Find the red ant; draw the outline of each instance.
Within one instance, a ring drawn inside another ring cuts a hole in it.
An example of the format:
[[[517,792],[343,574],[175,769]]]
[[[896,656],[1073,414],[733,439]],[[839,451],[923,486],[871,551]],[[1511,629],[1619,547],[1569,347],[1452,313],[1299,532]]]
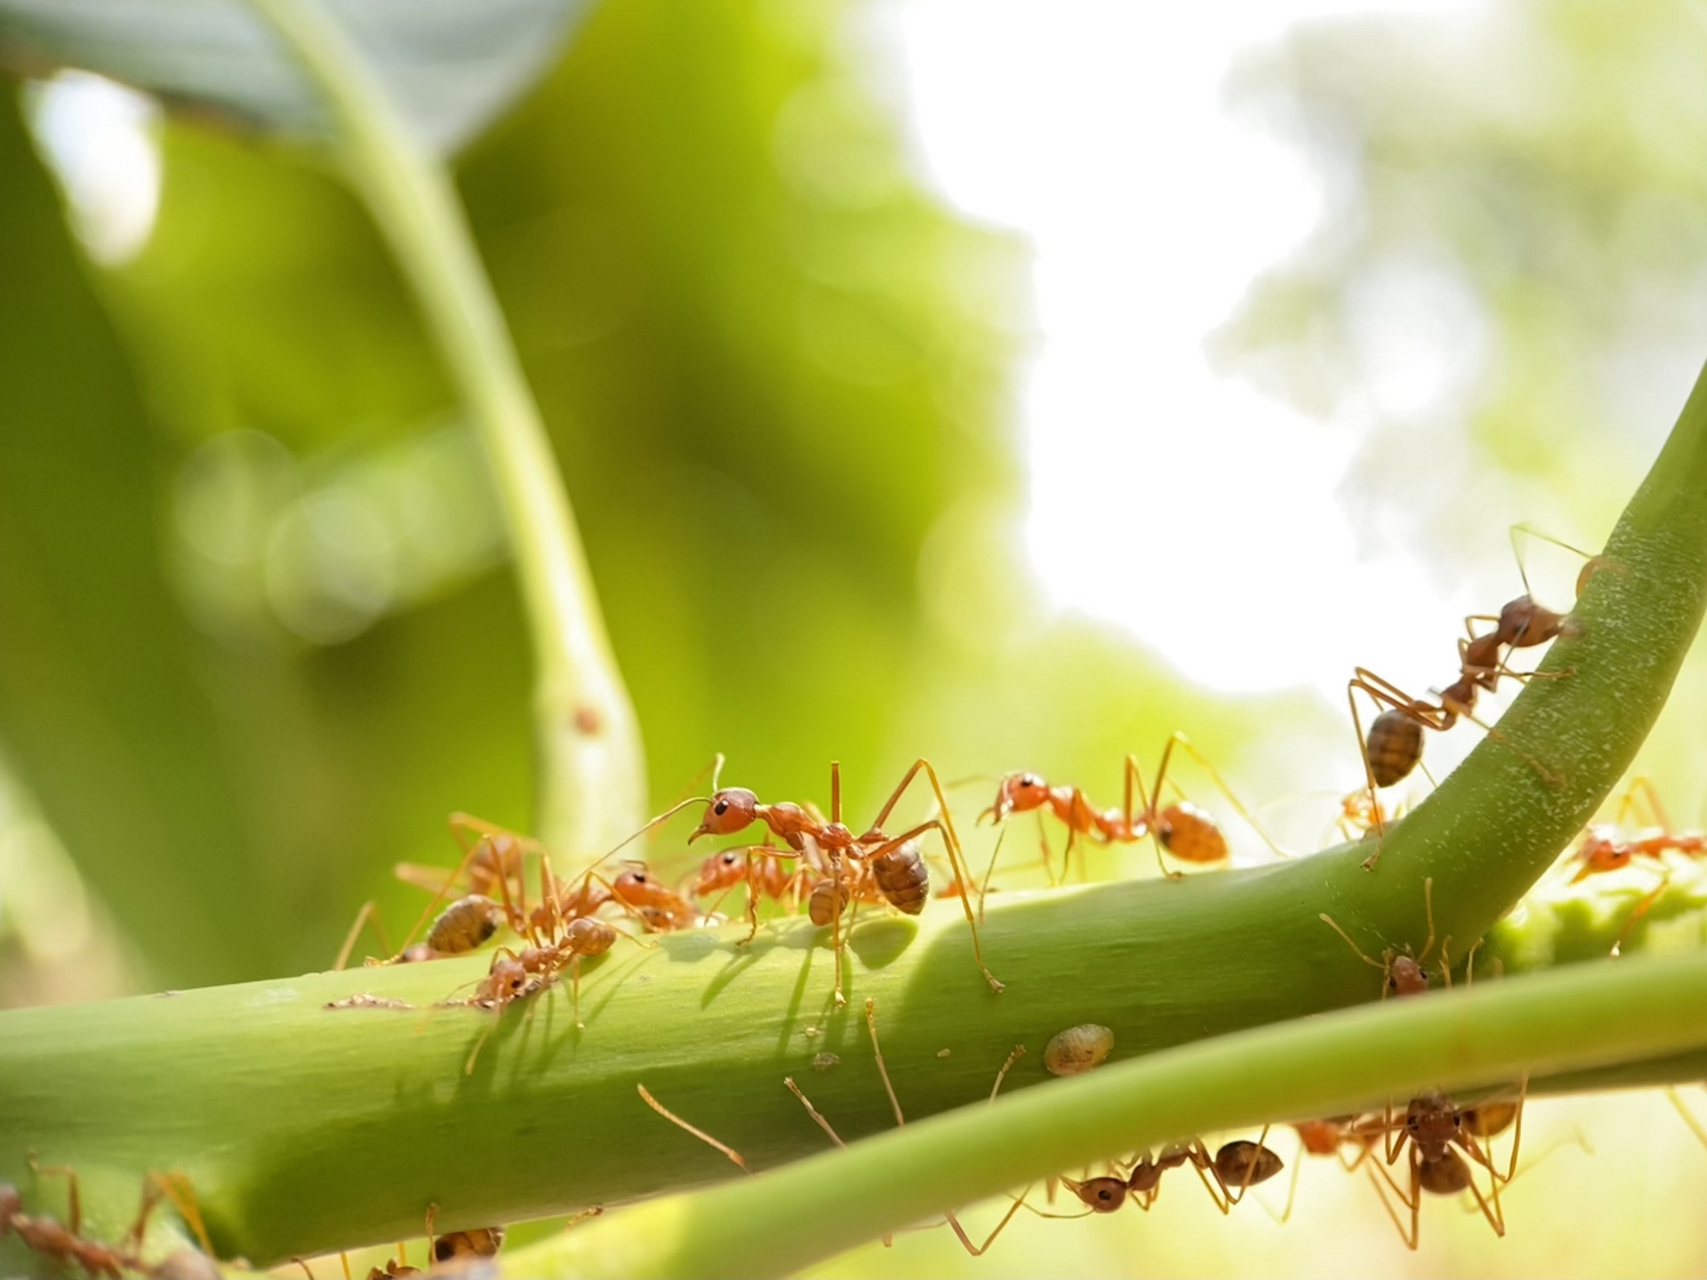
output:
[[[1408,943],[1402,954],[1388,947],[1380,961],[1373,959],[1362,951],[1340,925],[1324,912],[1318,917],[1337,933],[1361,960],[1383,972],[1384,980],[1382,998],[1423,994],[1429,989],[1430,975],[1423,965],[1434,946],[1436,938],[1432,905],[1432,877],[1424,879],[1425,908],[1429,931],[1422,950],[1412,955]],[[1448,952],[1451,940],[1449,935],[1440,942],[1441,969],[1446,987],[1451,986],[1451,973]]]
[[[1620,800],[1617,823],[1590,826],[1571,860],[1580,864],[1570,883],[1577,883],[1590,876],[1619,870],[1632,864],[1638,857],[1651,860],[1660,873],[1659,882],[1636,903],[1610,953],[1616,958],[1633,929],[1644,918],[1670,885],[1674,869],[1662,859],[1668,852],[1691,858],[1707,858],[1707,832],[1673,829],[1654,787],[1646,778],[1636,778]],[[1635,804],[1638,790],[1645,796],[1654,825],[1629,838],[1622,828]]]
[[[704,835],[734,835],[758,821],[783,840],[794,855],[824,859],[829,873],[813,889],[819,908],[813,923],[828,923],[834,930],[832,946],[836,959],[834,1001],[843,1005],[841,961],[843,946],[840,916],[858,891],[860,882],[869,874],[882,898],[909,915],[921,913],[928,893],[928,870],[912,841],[934,829],[942,839],[958,882],[969,883],[957,834],[936,772],[928,760],[920,758],[909,768],[865,833],[857,836],[841,822],[841,785],[838,761],[831,764],[831,816],[828,822],[812,810],[790,802],[763,803],[747,788],[716,788],[722,762],[719,756],[713,778],[713,795],[686,799],[650,820],[631,840],[690,804],[706,804],[700,823],[688,838],[690,843]],[[922,769],[928,778],[941,814],[892,837],[882,829],[892,810]],[[977,926],[969,900],[961,897],[971,935],[975,962],[995,993],[1004,988],[983,962]],[[851,876],[843,862],[858,864]]]
[[[1237,1140],[1225,1143],[1212,1157],[1201,1141],[1167,1147],[1158,1155],[1142,1154],[1125,1176],[1106,1175],[1077,1182],[1063,1178],[1062,1183],[1094,1213],[1116,1212],[1129,1199],[1147,1212],[1158,1199],[1161,1176],[1169,1170],[1191,1164],[1219,1211],[1226,1214],[1243,1199],[1249,1189],[1278,1175],[1285,1165],[1279,1156],[1264,1144],[1269,1129],[1265,1126],[1257,1141]]]
[[[1229,857],[1228,842],[1211,815],[1184,799],[1161,807],[1162,791],[1174,748],[1180,746],[1207,772],[1230,802],[1278,856],[1285,856],[1260,825],[1238,800],[1216,770],[1181,732],[1174,732],[1163,750],[1153,793],[1146,789],[1136,756],[1128,754],[1125,760],[1125,796],[1122,808],[1097,809],[1080,788],[1070,785],[1051,786],[1037,773],[1011,772],[1001,780],[994,803],[981,815],[1000,825],[1010,814],[1046,808],[1069,829],[1069,847],[1065,858],[1070,861],[1072,840],[1081,835],[1110,843],[1135,843],[1148,835],[1154,845],[1159,867],[1167,877],[1177,879],[1183,874],[1169,869],[1162,854],[1165,850],[1181,861],[1202,864],[1225,862]]]
[[[1430,1090],[1410,1100],[1402,1126],[1395,1126],[1398,1140],[1387,1149],[1387,1165],[1395,1164],[1409,1142],[1409,1192],[1399,1186],[1380,1164],[1370,1165],[1372,1183],[1409,1249],[1418,1248],[1421,1191],[1450,1196],[1469,1190],[1495,1234],[1503,1237],[1506,1228],[1499,1204],[1499,1190],[1514,1177],[1521,1138],[1521,1090],[1517,1106],[1510,1113],[1515,1130],[1509,1166],[1503,1176],[1497,1171],[1470,1124],[1496,1133],[1502,1113],[1494,1109],[1460,1111],[1444,1093]],[[1491,1197],[1485,1198],[1475,1183],[1466,1155],[1490,1173]],[[1408,1232],[1381,1188],[1384,1181],[1411,1214]]]
[[[63,1264],[77,1263],[87,1274],[119,1280],[122,1275],[213,1277],[218,1275],[204,1228],[182,1175],[150,1172],[145,1178],[138,1214],[117,1246],[103,1245],[83,1237],[80,1187],[76,1173],[68,1167],[38,1166],[32,1154],[28,1164],[38,1180],[44,1175],[65,1176],[68,1186],[68,1225],[62,1225],[50,1216],[24,1214],[20,1192],[10,1184],[0,1183],[0,1242],[15,1232],[26,1247]],[[186,1247],[171,1254],[156,1264],[145,1264],[140,1255],[148,1219],[163,1196],[171,1201],[198,1236],[205,1254]]]
[[[1655,790],[1647,778],[1636,778],[1620,802],[1618,824],[1591,826],[1572,858],[1581,865],[1571,881],[1577,883],[1591,875],[1622,869],[1638,856],[1657,859],[1668,850],[1689,857],[1707,857],[1707,831],[1674,831]],[[1639,790],[1644,795],[1656,825],[1633,838],[1625,838],[1622,828]]]
[[[743,882],[747,885],[746,914],[750,928],[743,942],[750,942],[757,932],[759,923],[758,908],[761,898],[768,898],[787,904],[792,915],[810,895],[817,880],[829,872],[809,850],[798,854],[766,845],[727,848],[708,855],[702,862],[692,882],[691,893],[697,897],[722,895]],[[791,867],[785,865],[783,858],[798,859],[798,865]],[[831,921],[826,918],[816,923],[827,924]]]
[[[1384,834],[1385,823],[1374,792],[1403,780],[1422,762],[1424,729],[1445,733],[1463,716],[1503,741],[1503,736],[1473,716],[1479,691],[1494,691],[1501,676],[1526,680],[1536,673],[1515,673],[1505,665],[1504,652],[1547,643],[1568,629],[1567,617],[1541,605],[1533,599],[1520,550],[1517,561],[1526,592],[1505,605],[1498,615],[1473,615],[1464,619],[1469,638],[1458,640],[1459,676],[1438,694],[1438,704],[1417,699],[1363,667],[1357,667],[1348,685],[1348,698],[1366,771],[1370,809],[1378,836]],[[1354,694],[1358,689],[1384,708],[1373,721],[1365,737]],[[1541,538],[1579,554],[1576,549],[1524,526],[1513,526],[1514,552],[1518,532]],[[1578,595],[1593,572],[1605,564],[1600,558],[1590,558],[1578,579]],[[1552,774],[1529,755],[1520,752],[1551,786],[1557,784]],[[1478,636],[1476,622],[1493,622],[1495,629]],[[1379,847],[1364,864],[1372,868],[1380,855]]]

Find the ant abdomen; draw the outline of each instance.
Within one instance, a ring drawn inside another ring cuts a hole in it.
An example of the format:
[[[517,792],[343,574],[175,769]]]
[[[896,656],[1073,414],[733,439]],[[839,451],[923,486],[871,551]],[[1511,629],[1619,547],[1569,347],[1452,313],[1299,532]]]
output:
[[[929,896],[929,870],[916,843],[910,842],[890,852],[871,859],[870,864],[879,890],[885,900],[905,914],[916,915],[921,913]]]
[[[462,954],[476,949],[490,939],[504,919],[503,910],[492,900],[480,894],[470,894],[450,904],[434,921],[426,937],[426,945],[434,953],[446,955]]]
[[[815,883],[808,902],[808,916],[815,926],[826,927],[835,922],[843,912],[849,900],[845,887],[832,877],[827,877]]]
[[[1420,762],[1423,750],[1423,725],[1398,709],[1389,709],[1376,717],[1369,730],[1366,747],[1370,768],[1377,786],[1383,788],[1391,786],[1407,777]]]
[[[1226,860],[1230,856],[1226,839],[1212,817],[1205,811],[1186,801],[1178,801],[1159,814],[1158,835],[1163,847],[1176,858],[1191,863],[1212,863]]]

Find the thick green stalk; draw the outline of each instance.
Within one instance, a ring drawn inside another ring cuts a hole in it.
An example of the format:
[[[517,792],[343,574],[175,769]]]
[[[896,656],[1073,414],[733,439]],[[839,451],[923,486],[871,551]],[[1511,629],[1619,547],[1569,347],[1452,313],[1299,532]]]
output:
[[[539,773],[535,830],[550,848],[571,854],[605,850],[641,824],[645,802],[644,762],[638,725],[604,628],[593,584],[552,449],[450,179],[441,163],[417,141],[347,36],[317,0],[254,0],[324,95],[348,171],[394,253],[453,377],[489,460],[507,524],[538,669],[534,711]]]
[[[978,1101],[1015,1043],[1029,1046],[1009,1080],[1015,1091],[1046,1081],[1040,1049],[1056,1030],[1090,1020],[1114,1029],[1116,1060],[1375,999],[1383,984],[1317,916],[1325,909],[1365,935],[1370,950],[1425,942],[1423,880],[1434,879],[1437,924],[1460,956],[1543,870],[1625,769],[1697,628],[1707,577],[1707,403],[1699,387],[1589,585],[1576,626],[1548,663],[1570,676],[1532,682],[1492,739],[1387,839],[1378,869],[1363,869],[1371,842],[1259,868],[994,899],[983,950],[1008,991],[994,996],[977,973],[957,905],[938,902],[919,919],[865,919],[852,934],[846,1011],[829,1011],[830,960],[825,933],[800,920],[769,926],[743,948],[739,928],[666,936],[647,948],[625,946],[592,966],[578,1031],[562,986],[497,1018],[469,1009],[424,1009],[480,977],[485,958],[337,974],[74,1008],[0,1014],[0,1180],[22,1181],[22,1151],[99,1170],[181,1169],[194,1179],[222,1249],[262,1261],[412,1233],[433,1201],[450,1229],[634,1199],[727,1177],[730,1166],[642,1106],[637,1082],[765,1167],[817,1151],[824,1139],[778,1084],[785,1073],[811,1079],[814,1098],[850,1140],[891,1126],[858,1011],[863,999],[876,998],[888,1063],[915,1118]],[[410,1002],[414,1010],[325,1007],[361,991]],[[1639,1052],[1635,1040],[1586,1038],[1603,1061]],[[840,1214],[840,1200],[809,1206],[793,1194],[795,1221]],[[895,1189],[919,1190],[919,1170],[902,1162],[886,1172]],[[494,1030],[471,1075],[463,1069],[475,1044]],[[1376,1074],[1357,1088],[1376,1092],[1392,1082]],[[1455,821],[1453,804],[1481,820]]]
[[[1575,968],[1278,1025],[1183,1046],[1001,1101],[995,1110],[972,1106],[723,1188],[649,1201],[500,1258],[500,1274],[514,1276],[755,1276],[788,1274],[859,1243],[1052,1174],[1199,1134],[1255,1126],[1278,1118],[1341,1114],[1434,1087],[1450,1090],[1510,1083],[1521,1077],[1707,1047],[1707,954]]]

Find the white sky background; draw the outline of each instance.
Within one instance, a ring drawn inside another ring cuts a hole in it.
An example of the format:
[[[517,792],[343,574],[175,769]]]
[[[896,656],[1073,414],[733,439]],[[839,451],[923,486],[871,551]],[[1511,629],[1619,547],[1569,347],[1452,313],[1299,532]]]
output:
[[[967,216],[1020,230],[1031,240],[1038,338],[1020,390],[1030,481],[1025,541],[1052,602],[1121,623],[1196,682],[1232,692],[1310,685],[1341,699],[1353,655],[1382,671],[1455,673],[1441,665],[1470,602],[1446,596],[1402,551],[1365,559],[1336,494],[1362,436],[1361,422],[1315,423],[1208,367],[1205,338],[1230,318],[1256,275],[1286,257],[1318,219],[1319,187],[1298,147],[1225,110],[1221,90],[1236,57],[1309,17],[1424,8],[1438,16],[1467,6],[1222,0],[1182,6],[1081,0],[1044,6],[985,0],[890,0],[872,30],[900,67],[915,147],[926,179]],[[1421,274],[1369,301],[1366,400],[1384,411],[1437,419],[1471,384],[1485,352],[1451,282]],[[1499,547],[1521,512],[1490,512]],[[1512,589],[1477,612],[1518,594],[1516,567],[1505,562]]]

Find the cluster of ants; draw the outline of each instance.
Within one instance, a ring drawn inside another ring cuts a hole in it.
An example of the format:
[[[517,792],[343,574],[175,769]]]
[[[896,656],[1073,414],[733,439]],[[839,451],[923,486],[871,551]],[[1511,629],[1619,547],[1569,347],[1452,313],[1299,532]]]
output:
[[[1422,1193],[1447,1196],[1469,1193],[1497,1236],[1506,1232],[1500,1193],[1516,1176],[1526,1081],[1520,1081],[1513,1101],[1490,1097],[1462,1109],[1438,1089],[1420,1093],[1397,1115],[1391,1103],[1380,1112],[1295,1122],[1300,1154],[1335,1158],[1349,1175],[1365,1169],[1382,1205],[1409,1248],[1419,1247]],[[1211,1152],[1201,1139],[1182,1140],[1110,1165],[1104,1173],[1049,1179],[1047,1191],[1051,1206],[1061,1186],[1081,1203],[1081,1213],[1055,1213],[1029,1204],[1031,1186],[1010,1197],[1010,1206],[981,1243],[975,1244],[953,1212],[925,1228],[947,1226],[971,1256],[983,1255],[1022,1209],[1043,1218],[1076,1218],[1116,1212],[1131,1202],[1147,1213],[1159,1199],[1163,1175],[1175,1168],[1191,1167],[1217,1210],[1228,1215],[1254,1188],[1279,1176],[1286,1163],[1267,1143],[1272,1126],[1265,1126],[1255,1140],[1232,1139]],[[1107,1056],[1114,1038],[1107,1028],[1088,1024],[1058,1033],[1044,1049],[1045,1066],[1055,1075],[1070,1075],[1093,1069]],[[664,1118],[750,1172],[740,1152],[666,1108],[641,1085],[639,1097]],[[864,1012],[876,1066],[898,1127],[906,1123],[878,1041],[875,1000],[867,999]],[[1420,965],[1429,948],[1419,957],[1406,957],[1405,983],[1391,985],[1392,956],[1387,957],[1391,989],[1404,996],[1428,988],[1428,975]],[[847,1145],[793,1078],[782,1081],[836,1147]],[[1257,1200],[1281,1224],[1292,1214],[1302,1161],[1295,1164],[1284,1208],[1278,1211]],[[1492,1156],[1491,1138],[1512,1129],[1512,1147],[1503,1171]],[[988,1100],[994,1105],[1006,1075],[1027,1048],[1019,1044],[999,1070]],[[1477,1186],[1477,1169],[1487,1173],[1488,1192]]]
[[[949,883],[937,895],[959,898],[971,936],[974,963],[995,994],[1004,987],[984,962],[978,930],[991,877],[987,870],[973,908],[973,884],[943,787],[930,761],[916,760],[862,834],[842,822],[840,767],[831,764],[829,817],[809,803],[762,802],[751,789],[719,786],[720,756],[712,768],[711,794],[675,803],[591,866],[570,879],[559,879],[539,842],[461,813],[450,820],[463,857],[449,877],[434,868],[402,863],[398,876],[435,892],[410,934],[427,933],[377,964],[413,963],[474,952],[507,926],[518,944],[500,946],[470,996],[445,1001],[498,1014],[569,976],[578,1029],[580,967],[626,937],[650,946],[606,916],[625,917],[644,935],[724,924],[719,908],[726,894],[745,888],[746,942],[755,938],[767,899],[832,931],[835,1006],[843,1005],[843,940],[861,906],[886,906],[917,916],[931,896],[931,868],[923,842],[934,835],[949,863]],[[1364,1168],[1408,1246],[1417,1246],[1421,1194],[1470,1194],[1496,1233],[1504,1234],[1499,1192],[1515,1176],[1523,1088],[1516,1100],[1460,1108],[1438,1091],[1419,1094],[1402,1110],[1295,1123],[1302,1154],[1336,1157],[1350,1173]],[[1422,761],[1424,729],[1442,733],[1473,715],[1477,698],[1504,678],[1529,679],[1505,665],[1509,654],[1569,633],[1570,619],[1535,602],[1527,591],[1495,614],[1470,616],[1458,645],[1458,676],[1431,701],[1415,698],[1361,666],[1347,688],[1368,786],[1342,802],[1343,815],[1377,843],[1365,865],[1374,868],[1386,819],[1376,792],[1405,780]],[[1184,735],[1175,733],[1165,746],[1151,788],[1134,756],[1125,758],[1123,804],[1100,808],[1076,785],[1051,785],[1035,772],[1007,773],[981,817],[1001,826],[1013,815],[1034,811],[1066,828],[1065,879],[1076,843],[1115,845],[1151,841],[1164,876],[1179,878],[1166,859],[1199,866],[1227,865],[1230,843],[1212,815],[1180,796],[1168,801],[1163,792],[1176,747],[1191,756],[1277,856],[1286,856]],[[1057,1180],[1091,1213],[1112,1213],[1130,1200],[1149,1210],[1167,1170],[1190,1166],[1223,1214],[1284,1169],[1264,1130],[1256,1140],[1230,1141],[1212,1153],[1197,1139],[1138,1155],[1102,1174]],[[1617,826],[1592,826],[1573,856],[1577,880],[1671,853],[1707,857],[1707,834],[1673,831],[1651,786],[1639,781],[1624,798]],[[764,843],[718,849],[674,889],[635,860],[608,878],[599,871],[631,842],[694,804],[705,806],[688,842],[764,828]],[[80,1239],[75,1219],[69,1228],[21,1213],[16,1189],[0,1185],[0,1238],[13,1231],[35,1250],[81,1265],[90,1274],[189,1274],[141,1265],[135,1251],[151,1198],[124,1244],[108,1250]],[[1424,883],[1431,934],[1421,953],[1367,957],[1327,915],[1322,917],[1362,959],[1384,971],[1383,995],[1408,996],[1430,988],[1425,962],[1433,944],[1432,884]],[[435,1262],[496,1251],[502,1229],[432,1236]],[[885,826],[908,789],[921,777],[928,781],[934,815],[893,834]],[[1040,1214],[1021,1194],[982,1245],[974,1245],[951,1213],[945,1220],[968,1250],[980,1255],[1021,1209]],[[746,1168],[740,1154],[667,1110],[641,1087],[646,1104]],[[873,1051],[898,1124],[904,1123],[878,1044],[874,1005],[866,1003]],[[1629,837],[1623,825],[1640,792],[1658,826]],[[1511,1155],[1503,1174],[1488,1154],[1488,1139],[1515,1125]],[[833,1141],[842,1141],[791,1078],[784,1082]],[[1360,691],[1382,708],[1364,736],[1355,695]],[[370,903],[358,918],[336,962],[342,968],[372,910]],[[1670,881],[1669,869],[1630,917],[1633,926]],[[400,1256],[376,1276],[419,1275]],[[537,860],[537,900],[529,901],[526,866]],[[1051,884],[1057,884],[1045,838],[1042,866]],[[1001,1067],[991,1101],[1020,1052]],[[1439,968],[1451,983],[1444,941]],[[1590,559],[1577,586],[1601,566]],[[1487,1193],[1477,1185],[1476,1170],[1487,1173]],[[472,1073],[483,1035],[466,1063]]]

